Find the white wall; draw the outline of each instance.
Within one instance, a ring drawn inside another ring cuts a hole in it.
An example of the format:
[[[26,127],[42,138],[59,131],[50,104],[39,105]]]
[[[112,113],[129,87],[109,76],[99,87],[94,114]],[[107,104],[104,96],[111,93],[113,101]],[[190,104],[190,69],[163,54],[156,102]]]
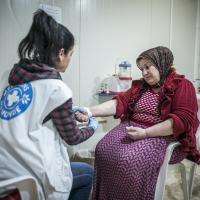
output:
[[[133,66],[133,79],[140,78],[140,73],[135,64],[135,60],[139,53],[149,48],[159,45],[164,45],[170,47],[174,53],[176,67],[179,72],[185,74],[191,81],[195,77],[200,77],[199,62],[199,33],[199,22],[197,18],[199,10],[198,3],[200,0],[104,0],[22,0],[0,0],[0,64],[1,68],[0,75],[7,69],[11,68],[13,63],[17,62],[17,47],[20,41],[28,31],[32,20],[32,13],[38,8],[40,3],[44,3],[61,7],[62,9],[62,23],[70,29],[75,36],[76,42],[74,55],[70,67],[63,76],[64,81],[72,88],[74,96],[74,102],[81,105],[90,106],[98,103],[98,99],[95,94],[99,87],[100,83],[107,74],[113,74],[117,63],[123,59],[129,60]],[[93,148],[98,140],[103,136],[102,132],[106,132],[119,122],[109,118],[107,124],[100,126],[96,134],[86,142],[76,148]]]
[[[196,33],[195,46],[195,50],[194,61],[195,59],[194,68],[195,66],[194,71],[194,79],[199,78],[200,78],[200,0],[198,0],[197,7],[197,13],[196,28]]]
[[[195,56],[195,39],[196,29],[197,5],[197,1],[195,0],[175,0],[174,3],[173,19],[172,28],[172,50],[174,51],[175,61],[176,66],[177,64],[177,69],[182,73],[187,75],[187,76],[190,80],[194,80],[193,79],[194,61],[195,61],[194,54]]]

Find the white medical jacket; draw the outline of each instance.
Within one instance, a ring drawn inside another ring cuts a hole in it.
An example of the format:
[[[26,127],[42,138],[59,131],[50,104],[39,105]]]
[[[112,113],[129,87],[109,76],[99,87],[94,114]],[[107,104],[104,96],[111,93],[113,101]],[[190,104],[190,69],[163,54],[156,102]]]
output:
[[[68,199],[72,184],[72,174],[68,155],[65,144],[56,130],[51,120],[44,124],[43,121],[49,113],[72,97],[71,91],[63,81],[55,79],[49,79],[39,80],[15,86],[9,86],[8,81],[8,75],[4,75],[3,80],[1,78],[0,89],[0,141],[0,180],[4,180],[22,175],[33,175],[37,180],[40,193],[40,200],[66,200]]]

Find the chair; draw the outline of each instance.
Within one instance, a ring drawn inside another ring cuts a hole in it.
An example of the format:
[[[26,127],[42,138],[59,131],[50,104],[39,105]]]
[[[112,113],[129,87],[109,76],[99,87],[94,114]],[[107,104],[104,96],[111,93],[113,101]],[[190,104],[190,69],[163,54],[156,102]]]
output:
[[[167,172],[170,159],[174,149],[181,144],[178,142],[173,142],[175,143],[171,143],[167,148],[166,153],[163,164],[162,165],[160,169],[160,170],[156,186],[155,196],[154,200],[163,200],[164,196],[165,186]],[[181,173],[182,185],[184,196],[184,200],[190,200],[192,196],[192,192],[194,179],[195,173],[197,166],[197,164],[193,162],[192,162],[189,174],[189,179],[187,183],[186,170],[184,165],[181,161],[179,164],[180,171]],[[197,149],[199,149],[200,151],[200,126],[199,126],[196,133]],[[199,121],[200,119],[200,112],[199,110],[198,115]]]
[[[164,195],[166,180],[167,172],[170,159],[174,149],[181,144],[178,142],[174,142],[170,144],[169,145],[167,148],[166,153],[163,164],[162,165],[160,169],[160,170],[156,186],[156,188],[154,200],[162,200],[164,199]],[[189,200],[188,187],[186,176],[186,172],[185,167],[183,163],[179,163],[180,170],[181,174],[182,181],[182,185],[184,193],[184,200]]]
[[[22,195],[22,200],[39,200],[39,194],[37,186],[37,182],[35,178],[31,176],[19,176],[19,177],[8,179],[9,180],[0,181],[0,190],[3,189],[5,191],[12,187],[16,188],[19,190],[21,197]]]
[[[189,181],[188,186],[189,200],[192,198],[193,185],[194,181],[195,171],[196,173],[197,164],[196,163],[192,163],[191,169],[190,170]]]
[[[189,195],[189,199],[191,199],[192,195],[193,186],[195,173],[197,168],[197,164],[193,162],[192,162],[190,171],[189,175],[188,190]],[[196,137],[197,145],[197,149],[200,150],[200,125],[197,130]],[[199,110],[198,114],[199,120],[200,118],[200,112]]]

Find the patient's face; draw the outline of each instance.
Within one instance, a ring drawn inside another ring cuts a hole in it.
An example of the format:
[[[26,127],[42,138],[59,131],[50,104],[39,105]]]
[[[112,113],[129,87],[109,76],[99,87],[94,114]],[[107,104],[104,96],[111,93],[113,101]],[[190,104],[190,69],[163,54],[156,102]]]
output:
[[[160,75],[158,70],[150,60],[146,59],[141,59],[138,64],[139,64],[139,68],[142,72],[142,75],[144,79],[148,84],[152,86],[157,84],[160,80]]]

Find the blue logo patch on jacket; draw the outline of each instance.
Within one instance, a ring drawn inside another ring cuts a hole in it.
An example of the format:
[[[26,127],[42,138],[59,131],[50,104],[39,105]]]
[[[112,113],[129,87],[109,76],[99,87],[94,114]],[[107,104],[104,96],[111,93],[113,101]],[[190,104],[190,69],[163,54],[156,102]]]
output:
[[[12,86],[8,86],[4,91],[0,101],[0,118],[5,120],[9,120],[14,118],[26,111],[26,110],[29,106],[32,100],[33,94],[32,87],[30,83],[26,83],[22,85]]]

